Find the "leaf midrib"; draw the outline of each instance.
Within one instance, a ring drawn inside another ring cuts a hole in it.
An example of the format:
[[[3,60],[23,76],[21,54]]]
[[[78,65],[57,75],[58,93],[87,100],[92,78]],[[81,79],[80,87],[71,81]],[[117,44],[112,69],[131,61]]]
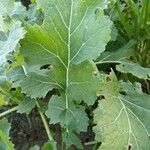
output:
[[[69,107],[68,101],[69,103],[68,98],[67,91],[69,84],[69,75],[70,61],[70,44],[71,40],[70,42],[71,38],[71,28],[72,18],[73,4],[73,0],[71,0],[70,13],[69,25],[68,30],[68,62],[66,70],[66,92],[65,90],[66,94],[65,92],[66,104],[66,109],[70,108]]]

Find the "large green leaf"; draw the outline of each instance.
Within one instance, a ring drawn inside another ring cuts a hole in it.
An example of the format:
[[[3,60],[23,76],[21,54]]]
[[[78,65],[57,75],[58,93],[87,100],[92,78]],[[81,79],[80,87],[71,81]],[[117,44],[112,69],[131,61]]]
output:
[[[99,103],[99,107],[95,110],[94,115],[94,119],[96,124],[97,124],[95,128],[94,126],[94,131],[96,135],[96,140],[98,141],[102,141],[102,144],[100,148],[102,150],[106,150],[110,149],[114,150],[117,149],[117,150],[121,149],[148,150],[150,146],[150,121],[149,123],[150,115],[150,99],[148,94],[142,93],[141,87],[140,89],[139,86],[135,86],[130,83],[121,82],[119,83],[114,75],[112,75],[108,77],[105,85],[102,89],[101,93],[105,98]]]
[[[97,71],[93,65],[85,60],[92,60],[97,58],[97,56],[105,50],[105,46],[109,40],[110,36],[111,28],[112,24],[108,17],[104,15],[102,9],[97,7],[102,5],[103,0],[88,0],[84,1],[80,0],[79,1],[67,0],[59,1],[55,0],[51,0],[47,2],[46,0],[39,0],[38,4],[43,10],[45,17],[44,23],[40,26],[35,25],[33,26],[25,24],[25,27],[28,33],[22,43],[21,53],[23,54],[26,60],[27,64],[26,68],[30,70],[30,72],[27,77],[22,84],[22,88],[25,93],[33,98],[38,97],[44,97],[47,93],[49,91],[56,87],[61,92],[66,93],[66,101],[71,100],[79,101],[84,100],[87,104],[92,104],[96,98],[96,91],[98,88],[99,77],[95,75]],[[52,69],[40,70],[41,66],[49,65]],[[78,95],[72,94],[78,91]],[[32,70],[28,68],[35,68]]]
[[[60,1],[56,0],[38,0],[37,3],[44,13],[45,18],[42,26],[36,25],[33,26],[26,23],[25,28],[27,32],[26,36],[21,43],[21,53],[24,57],[26,62],[25,68],[27,73],[25,78],[21,84],[22,89],[24,93],[32,98],[45,97],[47,93],[53,89],[58,89],[60,96],[55,96],[50,99],[48,110],[47,109],[46,114],[50,119],[50,123],[60,123],[62,127],[73,130],[72,134],[74,131],[78,132],[87,130],[88,123],[88,119],[85,112],[85,108],[79,105],[82,100],[89,105],[93,104],[96,99],[96,93],[99,88],[100,80],[99,74],[94,63],[92,61],[98,57],[105,49],[106,45],[111,38],[110,36],[112,24],[107,15],[105,16],[102,9],[106,6],[103,0],[65,0]],[[74,141],[70,141],[71,145]],[[72,136],[71,134],[66,137]]]
[[[15,150],[14,147],[14,146],[11,142],[10,140],[9,133],[11,126],[8,122],[7,119],[3,118],[4,119],[0,120],[0,149],[3,150]]]

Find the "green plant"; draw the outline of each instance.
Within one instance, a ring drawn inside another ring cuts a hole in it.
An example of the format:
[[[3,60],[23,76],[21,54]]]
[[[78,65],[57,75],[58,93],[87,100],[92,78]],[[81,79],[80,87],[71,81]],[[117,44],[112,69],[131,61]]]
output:
[[[149,96],[150,92],[149,85],[150,76],[149,61],[140,57],[148,58],[149,53],[144,57],[149,47],[149,10],[150,4],[148,0],[144,0],[139,5],[139,1],[127,0],[126,2],[127,8],[118,0],[58,0],[41,0],[33,1],[28,10],[18,2],[11,0],[0,0],[0,20],[1,24],[0,29],[0,104],[1,108],[7,105],[12,107],[4,112],[0,113],[0,118],[13,112],[30,114],[31,110],[36,108],[40,115],[48,137],[48,140],[41,149],[44,150],[53,150],[57,149],[56,143],[50,130],[48,120],[50,124],[59,124],[61,127],[62,141],[61,145],[62,149],[72,149],[72,145],[75,145],[77,149],[86,149],[85,145],[93,145],[93,150],[100,149],[112,150],[127,149],[133,149],[137,150],[142,149],[148,150],[150,146],[150,141],[149,137],[150,129],[150,101]],[[6,118],[0,119],[0,149],[8,149],[13,150],[15,149],[9,137],[10,125]],[[95,140],[84,144],[79,138],[80,132],[86,132],[88,127],[92,128],[95,134]],[[31,150],[40,149],[39,145],[35,145]],[[139,45],[143,44],[142,51],[139,52]],[[142,88],[146,83],[146,89]],[[108,67],[112,68],[108,72]]]

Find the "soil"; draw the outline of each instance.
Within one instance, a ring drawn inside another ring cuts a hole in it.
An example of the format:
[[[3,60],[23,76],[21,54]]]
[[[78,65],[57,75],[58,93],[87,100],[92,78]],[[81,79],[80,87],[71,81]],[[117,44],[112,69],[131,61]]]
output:
[[[12,141],[15,145],[15,149],[18,150],[29,150],[30,147],[36,145],[36,144],[41,146],[45,142],[48,140],[41,120],[39,114],[35,111],[33,111],[29,116],[23,115],[22,115],[15,113],[11,116],[9,117],[9,121],[12,125],[12,127],[10,133],[11,139]]]
[[[10,134],[11,140],[14,144],[15,146],[15,150],[29,150],[30,148],[31,147],[35,145],[43,146],[44,143],[48,141],[47,135],[41,119],[36,109],[34,109],[31,113],[30,115],[20,114],[14,113],[8,116],[8,119],[12,126],[11,129]],[[57,149],[60,150],[61,150],[61,140],[62,142],[61,134],[61,130],[59,124],[55,124],[57,125],[49,125],[51,131],[52,131],[54,139],[56,140],[57,144]],[[92,131],[91,127],[89,127],[87,132],[83,133],[77,136],[81,139],[82,143],[84,143],[89,142],[94,140],[94,134]],[[91,146],[85,146],[84,150],[92,150],[93,145],[89,145]],[[69,150],[79,150],[74,146],[71,146],[73,147]]]
[[[22,4],[27,7],[28,7],[31,2],[29,1],[31,0],[21,0]]]

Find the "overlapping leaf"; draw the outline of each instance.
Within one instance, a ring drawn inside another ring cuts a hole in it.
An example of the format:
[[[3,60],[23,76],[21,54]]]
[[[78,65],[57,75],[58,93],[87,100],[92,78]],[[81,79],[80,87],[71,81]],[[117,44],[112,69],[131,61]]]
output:
[[[21,27],[21,22],[17,21],[19,22],[15,22],[11,27],[8,33],[6,34],[3,32],[0,33],[2,36],[2,38],[0,40],[0,65],[3,65],[1,64],[6,63],[7,59],[6,57],[7,57],[10,52],[14,51],[18,44],[20,40],[21,39],[23,38],[25,34],[25,30]]]
[[[15,23],[11,20],[15,20],[24,19],[26,15],[26,8],[20,3],[22,2],[15,2],[15,0],[0,0],[0,30],[4,31],[8,31],[10,27],[11,24],[12,26],[12,23]]]
[[[83,147],[80,140],[78,138],[74,133],[67,131],[69,132],[65,132],[63,135],[63,139],[66,144],[66,150],[70,150],[69,149],[71,145],[76,145],[78,149],[83,149]]]
[[[0,33],[0,92],[2,91],[6,93],[9,91],[7,90],[11,88],[11,86],[7,84],[9,84],[9,83],[6,76],[6,69],[8,65],[7,60],[9,60],[8,56],[11,56],[11,53],[15,50],[19,43],[20,39],[22,39],[23,38],[25,34],[25,30],[21,27],[21,22],[18,21],[14,23],[11,27],[7,33],[6,33],[2,31]],[[15,78],[15,80],[18,80],[16,75],[15,73],[13,77],[11,75],[11,78]]]
[[[47,142],[43,145],[42,150],[56,150],[56,143],[51,141],[52,142],[49,141]],[[31,146],[30,150],[40,150],[40,146],[36,145],[32,147]]]
[[[5,0],[0,0],[0,24],[1,22],[0,26],[0,30],[4,29],[6,25],[4,22],[4,18],[6,20],[9,15],[13,10],[14,6],[14,0],[7,0],[3,1]]]
[[[5,0],[0,0],[0,15],[2,16],[10,14],[13,10],[14,8],[14,2],[16,1],[12,0],[7,0],[3,1]]]
[[[124,73],[130,73],[134,76],[140,78],[138,79],[150,80],[150,68],[145,68],[136,63],[131,62],[127,61],[122,61],[120,65],[117,65],[116,69],[121,72]]]
[[[123,44],[121,40],[116,42],[115,40],[115,44],[113,41],[111,45],[110,43],[108,50],[102,53],[102,55],[95,61],[98,63],[107,63],[111,62],[109,63],[113,62],[115,63],[116,61],[116,63],[120,61],[121,64],[121,60],[126,59],[133,55],[134,55],[135,52],[134,47],[136,43],[136,41],[132,40],[131,40],[123,46],[124,42]],[[119,45],[119,49],[118,47]],[[120,47],[121,45],[121,49]]]
[[[117,83],[117,80],[114,75],[111,75],[111,76],[107,78],[106,86],[104,86],[101,93],[101,94],[106,98],[99,103],[99,107],[95,110],[94,115],[95,122],[97,125],[94,129],[95,134],[96,132],[96,140],[98,141],[102,141],[102,144],[100,149],[106,149],[104,150],[113,149],[130,149],[138,150],[143,149],[148,150],[150,146],[150,141],[149,137],[150,133],[150,121],[149,123],[150,115],[150,102],[149,95],[142,93],[141,89],[134,86],[130,83],[125,83],[123,82]],[[122,94],[119,93],[121,92]]]

